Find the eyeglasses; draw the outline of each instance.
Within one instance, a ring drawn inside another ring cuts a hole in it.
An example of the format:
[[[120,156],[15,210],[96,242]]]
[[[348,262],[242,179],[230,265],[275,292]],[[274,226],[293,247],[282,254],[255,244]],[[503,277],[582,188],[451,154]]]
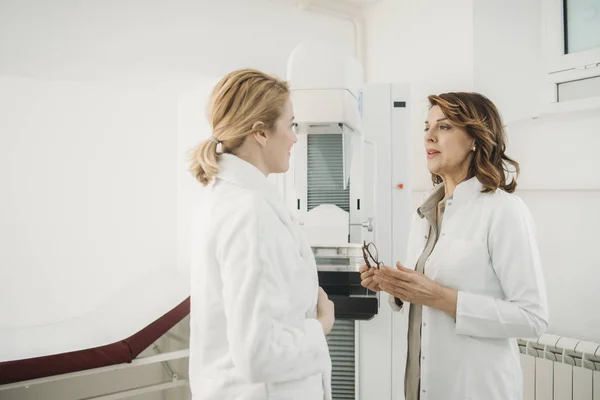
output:
[[[369,268],[375,268],[379,269],[385,263],[378,261],[378,252],[376,246],[371,242],[367,244],[364,240],[362,249],[364,261]]]

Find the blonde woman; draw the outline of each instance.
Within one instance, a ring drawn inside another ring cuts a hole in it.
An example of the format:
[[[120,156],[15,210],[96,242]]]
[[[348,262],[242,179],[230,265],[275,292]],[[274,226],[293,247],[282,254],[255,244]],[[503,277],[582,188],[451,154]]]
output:
[[[259,71],[246,69],[230,73],[217,84],[211,96],[209,117],[213,135],[194,150],[190,169],[198,181],[207,188],[204,194],[206,202],[193,244],[194,252],[192,269],[190,375],[191,389],[194,400],[253,399],[285,400],[331,399],[331,362],[325,337],[334,324],[334,306],[319,286],[315,260],[299,226],[274,187],[267,179],[268,174],[287,172],[292,147],[295,143],[293,108],[287,83]]]

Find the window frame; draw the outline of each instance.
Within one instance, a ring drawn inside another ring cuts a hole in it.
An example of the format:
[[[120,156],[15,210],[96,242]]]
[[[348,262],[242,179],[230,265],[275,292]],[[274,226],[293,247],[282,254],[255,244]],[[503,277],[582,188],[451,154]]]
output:
[[[572,100],[558,103],[558,84],[572,81],[600,76],[600,47],[575,53],[565,54],[565,35],[564,12],[565,0],[540,0],[542,5],[543,25],[543,45],[545,56],[545,69],[547,88],[546,96],[548,103],[561,104],[570,103],[569,109],[577,109],[600,106],[600,96],[578,100]]]

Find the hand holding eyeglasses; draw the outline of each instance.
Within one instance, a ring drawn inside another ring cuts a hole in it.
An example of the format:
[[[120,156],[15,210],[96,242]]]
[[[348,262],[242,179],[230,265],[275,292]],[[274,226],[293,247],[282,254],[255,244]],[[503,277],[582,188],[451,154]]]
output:
[[[376,269],[367,265],[364,265],[360,267],[359,271],[361,275],[361,285],[366,288],[374,292],[378,292],[381,291],[379,284],[374,282],[373,278],[374,276],[374,272]]]
[[[372,242],[367,244],[365,240],[362,247],[363,257],[366,264],[360,267],[359,271],[361,275],[361,285],[366,288],[372,291],[377,292],[381,290],[378,284],[373,281],[374,271],[382,267],[383,263],[378,260],[378,251],[376,247]]]
[[[395,268],[388,267],[378,260],[378,253],[374,244],[364,242],[362,250],[366,265],[361,266],[359,270],[361,274],[361,285],[375,292],[384,291],[403,302],[422,305],[438,309],[453,317],[456,317],[457,298],[458,294],[456,290],[447,288],[434,281],[422,273],[405,268],[398,261]]]

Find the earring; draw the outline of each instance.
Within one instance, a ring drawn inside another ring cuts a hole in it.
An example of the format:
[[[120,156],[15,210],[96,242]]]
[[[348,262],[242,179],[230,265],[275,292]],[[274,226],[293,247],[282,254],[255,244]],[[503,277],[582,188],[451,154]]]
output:
[[[473,152],[477,151],[476,150],[475,144],[472,149]]]

